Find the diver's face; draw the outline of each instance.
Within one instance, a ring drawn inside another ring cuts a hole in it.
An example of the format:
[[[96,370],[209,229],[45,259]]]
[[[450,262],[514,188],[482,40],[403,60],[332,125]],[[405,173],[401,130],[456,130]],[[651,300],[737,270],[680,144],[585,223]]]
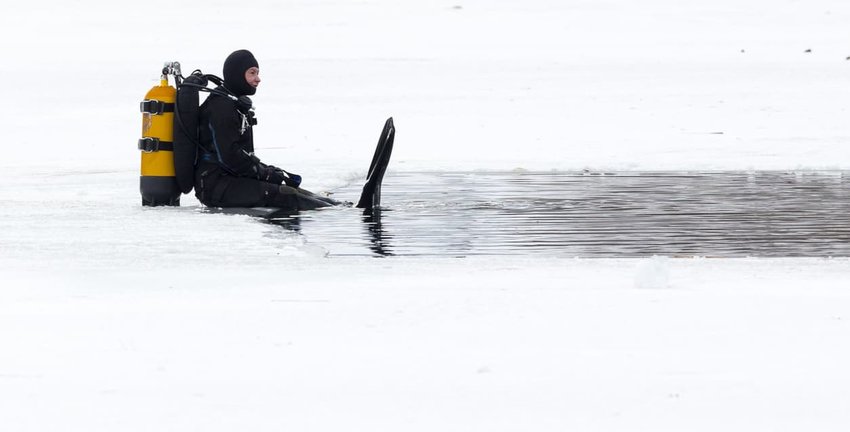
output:
[[[259,77],[259,69],[256,67],[252,67],[247,69],[245,73],[245,79],[248,84],[254,88],[257,88],[261,80]]]

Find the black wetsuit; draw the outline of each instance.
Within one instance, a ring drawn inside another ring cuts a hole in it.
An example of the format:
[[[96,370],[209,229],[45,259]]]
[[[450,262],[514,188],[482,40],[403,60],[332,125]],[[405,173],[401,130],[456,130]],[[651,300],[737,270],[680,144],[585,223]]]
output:
[[[197,197],[204,205],[218,207],[274,207],[297,211],[333,205],[338,203],[328,198],[318,196],[299,188],[278,168],[262,163],[254,154],[253,134],[249,119],[238,110],[236,101],[221,95],[211,94],[200,108],[199,136],[201,146],[199,160],[195,170],[195,189]],[[291,185],[282,184],[288,181]]]

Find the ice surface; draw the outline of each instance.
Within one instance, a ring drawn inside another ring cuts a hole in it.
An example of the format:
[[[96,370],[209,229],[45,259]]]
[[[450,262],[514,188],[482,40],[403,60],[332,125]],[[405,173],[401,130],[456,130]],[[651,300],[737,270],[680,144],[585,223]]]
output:
[[[657,256],[645,260],[641,260],[636,270],[635,283],[635,287],[641,289],[652,289],[665,288],[669,287],[669,258],[661,256]]]
[[[546,431],[567,430],[847,430],[849,260],[772,259],[768,260],[669,259],[662,261],[531,258],[327,258],[321,245],[245,216],[206,214],[190,195],[179,209],[142,209],[138,192],[139,99],[157,82],[162,62],[180,60],[186,73],[197,68],[218,75],[222,59],[234,49],[249,48],[258,56],[263,82],[256,97],[258,152],[263,159],[303,175],[311,190],[335,189],[363,177],[384,118],[394,116],[398,132],[391,171],[440,170],[849,170],[847,109],[850,3],[836,0],[719,1],[400,1],[112,2],[92,0],[77,2],[32,1],[4,3],[0,17],[3,147],[0,167],[0,422],[5,430],[191,430]]]

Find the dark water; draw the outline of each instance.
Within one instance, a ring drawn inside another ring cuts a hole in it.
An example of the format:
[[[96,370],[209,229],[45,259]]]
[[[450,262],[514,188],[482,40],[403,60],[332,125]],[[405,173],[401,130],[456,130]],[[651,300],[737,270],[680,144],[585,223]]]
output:
[[[355,208],[337,208],[303,213],[273,221],[286,229],[298,232],[311,244],[322,246],[330,255],[423,256],[524,255],[580,257],[703,256],[714,257],[850,257],[850,179],[847,172],[812,173],[766,172],[708,172],[692,173],[389,173],[383,184],[383,209],[368,215]],[[335,192],[337,198],[353,200],[359,193],[359,184]]]

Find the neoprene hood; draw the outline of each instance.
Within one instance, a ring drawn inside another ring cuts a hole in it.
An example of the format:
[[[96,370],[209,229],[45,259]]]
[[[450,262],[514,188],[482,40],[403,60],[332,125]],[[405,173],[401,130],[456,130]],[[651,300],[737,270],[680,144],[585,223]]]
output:
[[[245,71],[252,67],[259,67],[257,61],[251,52],[247,50],[238,50],[230,54],[225,61],[223,68],[224,85],[236,96],[254,95],[257,89],[249,85],[245,79]]]

